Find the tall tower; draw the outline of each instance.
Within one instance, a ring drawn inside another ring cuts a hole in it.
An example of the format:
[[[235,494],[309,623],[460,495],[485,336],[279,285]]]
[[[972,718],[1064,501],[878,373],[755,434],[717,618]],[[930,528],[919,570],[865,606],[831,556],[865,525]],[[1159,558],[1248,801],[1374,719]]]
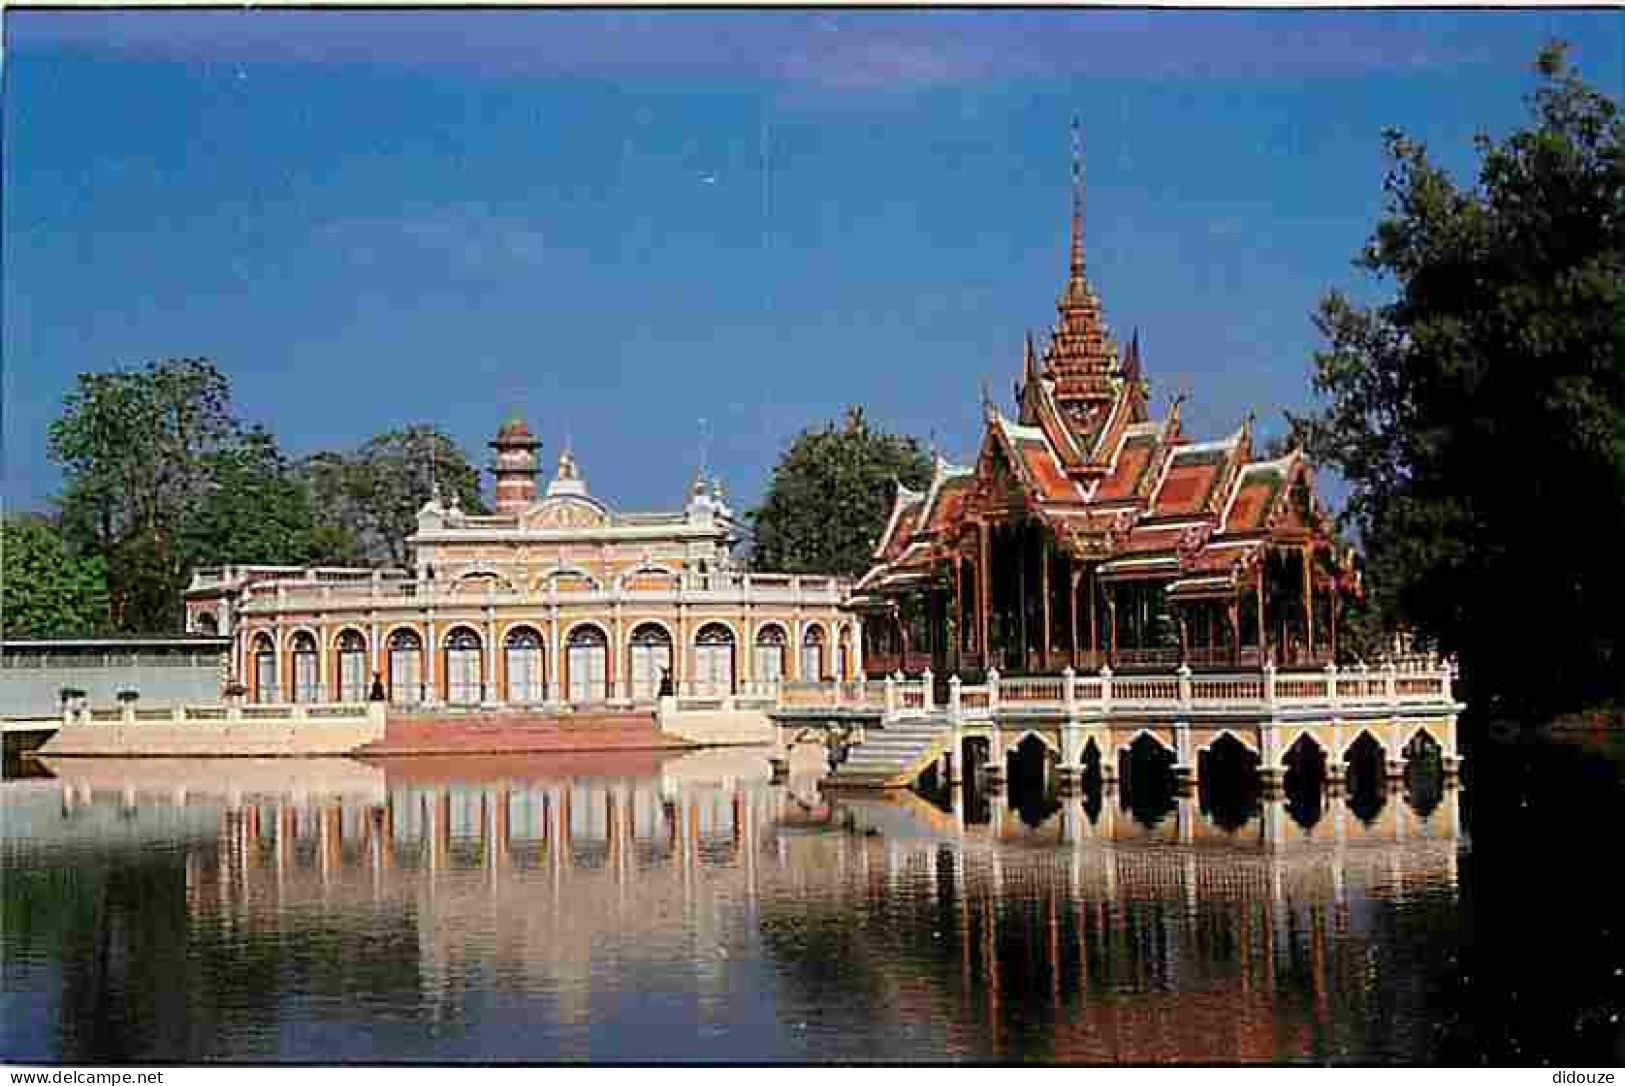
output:
[[[490,446],[496,451],[492,472],[495,478],[495,512],[500,515],[518,514],[535,501],[538,452],[541,443],[534,437],[523,419],[513,416],[502,425]]]

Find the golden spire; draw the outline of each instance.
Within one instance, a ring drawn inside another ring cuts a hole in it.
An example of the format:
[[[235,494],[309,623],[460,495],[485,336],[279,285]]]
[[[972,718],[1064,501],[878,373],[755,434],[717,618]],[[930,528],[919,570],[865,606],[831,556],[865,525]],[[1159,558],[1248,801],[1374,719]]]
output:
[[[1081,123],[1076,114],[1072,121],[1072,176],[1073,200],[1071,238],[1070,271],[1072,277],[1081,278],[1084,274],[1083,237],[1083,165]]]

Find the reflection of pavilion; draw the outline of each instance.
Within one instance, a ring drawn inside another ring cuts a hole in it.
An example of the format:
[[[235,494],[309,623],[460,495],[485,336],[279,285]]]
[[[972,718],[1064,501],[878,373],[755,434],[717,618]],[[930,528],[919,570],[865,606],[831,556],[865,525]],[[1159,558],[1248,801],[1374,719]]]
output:
[[[1395,796],[1366,820],[1338,802],[1307,828],[1273,800],[1228,833],[1185,797],[1150,827],[1120,807],[1071,797],[1035,827],[992,796],[984,809],[944,810],[915,795],[826,800],[807,777],[773,786],[762,759],[721,752],[673,759],[649,776],[551,777],[530,771],[388,774],[369,793],[288,783],[280,795],[171,765],[159,787],[133,789],[141,806],[216,805],[216,836],[188,852],[186,896],[195,918],[214,916],[230,926],[279,930],[309,922],[345,925],[389,913],[418,934],[406,963],[436,1013],[457,1017],[477,987],[549,993],[554,1024],[583,1029],[604,1011],[594,997],[655,982],[696,1001],[698,1022],[717,1021],[741,995],[731,961],[766,956],[777,1020],[819,1022],[822,1048],[808,1048],[808,1059],[1012,1056],[1123,1061],[1305,1058],[1331,1054],[1339,1032],[1367,1028],[1373,999],[1403,998],[1364,982],[1398,902],[1455,904],[1459,819],[1454,788],[1425,816]],[[61,765],[63,794],[98,805],[124,802],[114,766]],[[891,1049],[875,1039],[933,1030],[929,1046]]]

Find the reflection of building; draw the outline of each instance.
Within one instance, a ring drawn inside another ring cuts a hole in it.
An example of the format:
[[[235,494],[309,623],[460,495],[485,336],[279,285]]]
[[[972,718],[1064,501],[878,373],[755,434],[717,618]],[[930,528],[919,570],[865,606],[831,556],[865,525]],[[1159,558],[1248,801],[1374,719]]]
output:
[[[966,823],[919,801],[831,800],[818,811],[799,809],[811,781],[772,787],[760,758],[708,754],[673,758],[645,776],[564,776],[472,768],[432,775],[362,767],[301,782],[232,768],[202,764],[188,779],[179,762],[160,771],[119,763],[61,764],[63,794],[111,808],[215,805],[212,833],[185,824],[187,906],[199,928],[282,933],[286,952],[319,955],[334,935],[374,930],[381,917],[409,937],[369,951],[416,980],[389,991],[387,1009],[407,1020],[430,1013],[458,1023],[481,1021],[477,1008],[507,1008],[506,1033],[486,1058],[517,1058],[589,1027],[600,1029],[625,992],[651,992],[703,1025],[768,999],[767,1017],[786,1028],[708,1054],[713,1058],[925,1061],[995,1057],[1097,1061],[1358,1059],[1402,1053],[1407,1029],[1427,1039],[1425,986],[1370,983],[1373,968],[1431,953],[1394,927],[1405,916],[1434,934],[1456,907],[1456,791],[1425,814],[1395,796],[1368,821],[1335,805],[1308,827],[1270,801],[1234,831],[1219,831],[1189,798],[1151,828],[1112,808],[1072,799],[1034,828],[995,808]],[[659,1034],[672,1058],[706,1058],[709,1039],[691,1026]],[[807,1048],[782,1047],[795,1022],[807,1026]],[[329,991],[350,991],[354,974],[324,975]],[[1399,1015],[1375,1004],[1386,999],[1418,1001]],[[298,938],[305,925],[321,925],[323,942]],[[405,1049],[390,1058],[431,1058]]]
[[[900,488],[872,570],[857,583],[853,606],[867,612],[865,657],[871,672],[991,666],[1020,673],[1056,673],[1063,667],[1229,665],[1272,656],[1280,664],[1324,662],[1334,656],[1339,599],[1354,586],[1354,575],[1336,551],[1330,522],[1315,499],[1312,475],[1299,452],[1262,460],[1253,449],[1250,420],[1225,439],[1194,443],[1182,428],[1177,398],[1163,419],[1152,419],[1137,332],[1122,355],[1110,336],[1083,264],[1081,190],[1075,169],[1070,272],[1058,302],[1059,319],[1041,357],[1029,337],[1013,420],[984,398],[985,432],[974,469],[940,462],[924,494]]]
[[[836,578],[744,573],[732,557],[741,530],[718,485],[697,477],[683,510],[670,513],[616,513],[591,494],[568,450],[540,501],[535,494],[536,441],[522,420],[505,423],[495,438],[496,514],[473,516],[436,496],[418,514],[411,571],[241,568],[197,572],[186,594],[189,625],[231,635],[236,671],[257,700],[346,701],[366,698],[373,672],[381,676],[392,702],[475,706],[653,701],[665,668],[685,693],[724,697],[770,688],[781,679],[849,677],[861,666],[853,618],[838,611],[846,586]]]

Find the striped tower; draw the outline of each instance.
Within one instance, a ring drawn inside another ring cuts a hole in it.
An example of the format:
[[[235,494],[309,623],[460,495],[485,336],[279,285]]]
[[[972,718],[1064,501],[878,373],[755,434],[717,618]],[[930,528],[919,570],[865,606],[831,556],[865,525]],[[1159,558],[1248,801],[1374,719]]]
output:
[[[495,477],[495,512],[500,515],[520,513],[534,501],[536,489],[537,453],[541,443],[533,436],[525,421],[515,415],[504,423],[490,445],[496,451],[492,473]]]

